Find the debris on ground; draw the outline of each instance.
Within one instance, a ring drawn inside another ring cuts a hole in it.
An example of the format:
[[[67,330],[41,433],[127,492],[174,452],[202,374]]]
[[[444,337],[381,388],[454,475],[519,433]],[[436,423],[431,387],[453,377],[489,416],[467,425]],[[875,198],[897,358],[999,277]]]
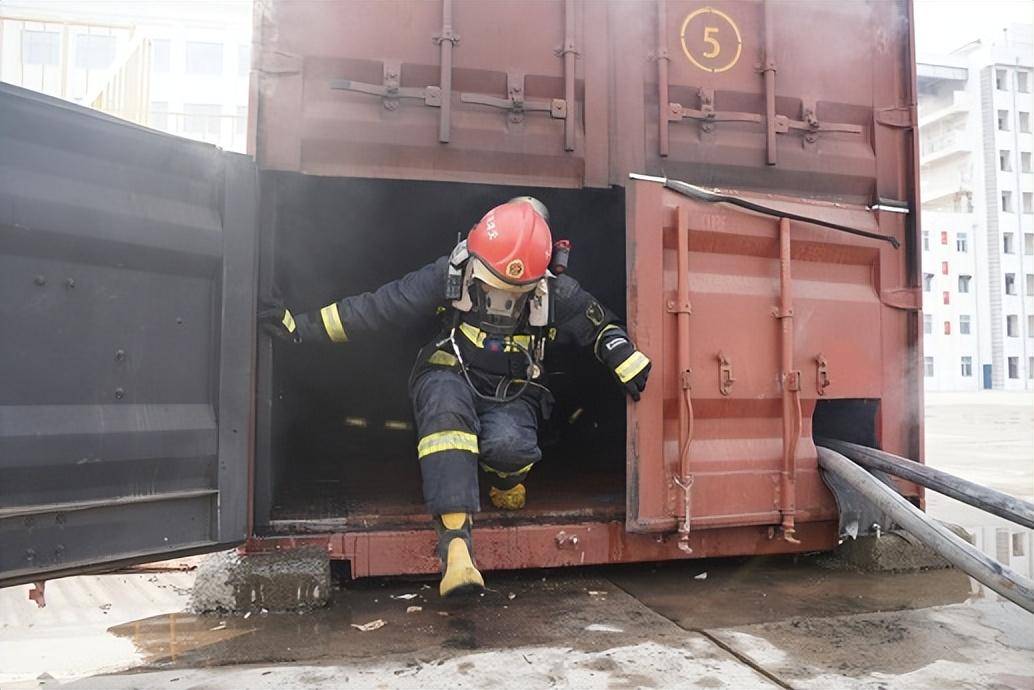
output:
[[[593,623],[585,627],[585,630],[591,632],[621,633],[625,631],[623,629],[615,626],[604,624],[597,624]]]
[[[588,594],[591,596],[607,596],[607,591],[588,590]]]
[[[706,580],[707,578],[707,573],[706,571],[696,575],[695,575],[693,579],[698,580]]]
[[[225,629],[227,626],[225,621],[221,621],[218,625],[208,629],[210,630],[208,631],[215,631]]]
[[[400,600],[410,600],[415,598],[420,595],[413,593],[405,593],[407,594],[391,595],[390,596],[391,599]]]
[[[364,632],[376,630],[387,624],[383,619],[376,619],[376,620],[363,624],[358,624],[352,623],[351,627],[355,628],[360,631]]]
[[[422,606],[410,606],[406,608],[406,613],[409,614],[421,612],[423,610]]]
[[[516,598],[516,594],[512,592],[511,591],[508,595],[508,599],[510,600],[514,600]]]

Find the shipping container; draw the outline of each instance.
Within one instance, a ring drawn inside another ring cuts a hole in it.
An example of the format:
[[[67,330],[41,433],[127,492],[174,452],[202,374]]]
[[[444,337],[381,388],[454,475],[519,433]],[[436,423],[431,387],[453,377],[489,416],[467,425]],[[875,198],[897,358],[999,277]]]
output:
[[[475,555],[489,569],[825,550],[837,543],[838,508],[817,471],[815,437],[850,439],[922,461],[915,87],[911,2],[526,0],[522,2],[262,0],[256,4],[249,136],[252,158],[171,137],[8,86],[0,89],[0,281],[5,334],[0,346],[0,580],[4,584],[242,544],[252,551],[314,545],[349,563],[352,576],[434,572],[433,533],[422,503],[406,378],[423,334],[406,327],[335,346],[283,344],[255,331],[255,302],[278,291],[296,312],[378,286],[445,254],[488,208],[518,194],[531,193],[548,204],[554,235],[572,240],[571,274],[619,313],[655,366],[641,402],[629,402],[589,354],[559,349],[548,356],[558,408],[540,433],[545,458],[530,476],[528,506],[518,513],[482,512],[476,517]],[[900,490],[921,506],[919,487],[901,483]]]

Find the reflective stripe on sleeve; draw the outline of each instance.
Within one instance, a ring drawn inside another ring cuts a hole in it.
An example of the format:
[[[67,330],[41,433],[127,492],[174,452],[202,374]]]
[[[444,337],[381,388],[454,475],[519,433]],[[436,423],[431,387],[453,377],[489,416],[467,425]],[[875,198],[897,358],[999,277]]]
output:
[[[284,326],[290,333],[294,333],[296,329],[296,324],[293,316],[290,311],[285,308],[285,313],[282,322]]]
[[[479,465],[487,472],[498,476],[504,479],[513,476],[523,475],[529,472],[534,467],[534,462],[514,471],[508,472],[498,470],[489,466],[483,462],[479,462]]]
[[[320,312],[325,329],[328,335],[333,342],[347,342],[348,339],[341,321],[336,303],[323,307]]]
[[[453,430],[431,433],[421,438],[418,444],[418,455],[421,459],[430,454],[451,450],[457,450],[469,452],[476,454],[479,452],[477,436],[469,432]]]
[[[646,366],[650,364],[650,361],[644,354],[637,350],[630,356],[615,368],[615,372],[621,383],[626,383],[640,373]]]

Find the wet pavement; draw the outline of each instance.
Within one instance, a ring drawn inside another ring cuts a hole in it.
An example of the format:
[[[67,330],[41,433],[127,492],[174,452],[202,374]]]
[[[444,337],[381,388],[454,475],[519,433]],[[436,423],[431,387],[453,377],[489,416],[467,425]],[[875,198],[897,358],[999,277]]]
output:
[[[143,688],[457,688],[514,687],[600,688],[677,687],[726,688],[1034,688],[1034,616],[984,590],[958,571],[948,569],[909,573],[864,573],[839,566],[828,554],[797,557],[728,559],[489,574],[490,592],[471,601],[449,602],[439,599],[431,581],[392,579],[362,580],[334,589],[330,606],[311,612],[197,616],[185,613],[191,573],[119,574],[63,579],[47,584],[48,608],[36,609],[23,588],[0,590],[0,688]],[[933,399],[926,454],[932,465],[1022,496],[1034,470],[1034,397],[1003,397],[971,403]],[[1030,576],[1031,539],[1014,539],[1017,530],[931,495],[930,511],[975,530],[980,548]],[[1010,444],[1003,453],[979,440],[989,427]],[[355,628],[378,621],[384,625],[367,631]]]

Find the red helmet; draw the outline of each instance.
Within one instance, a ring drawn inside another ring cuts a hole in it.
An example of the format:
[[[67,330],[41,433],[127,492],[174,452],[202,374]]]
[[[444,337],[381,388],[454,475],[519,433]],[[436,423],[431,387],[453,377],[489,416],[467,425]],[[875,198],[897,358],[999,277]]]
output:
[[[550,262],[552,249],[552,236],[547,222],[532,204],[522,199],[508,202],[491,209],[470,232],[467,239],[467,249],[495,278],[506,286],[516,287],[534,284],[545,275]]]

